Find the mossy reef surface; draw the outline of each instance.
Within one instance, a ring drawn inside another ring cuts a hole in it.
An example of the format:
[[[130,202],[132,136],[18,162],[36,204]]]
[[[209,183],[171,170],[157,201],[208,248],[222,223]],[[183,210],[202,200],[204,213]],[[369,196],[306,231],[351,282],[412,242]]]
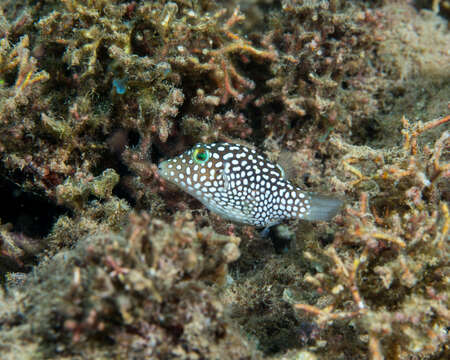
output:
[[[450,290],[449,244],[450,152],[450,66],[449,1],[237,0],[208,1],[204,0],[141,1],[121,0],[0,0],[0,359],[266,359],[433,360],[449,358]],[[200,142],[239,142],[258,149],[284,168],[290,180],[308,191],[337,195],[345,201],[342,211],[329,223],[288,222],[273,229],[266,238],[256,228],[230,223],[205,209],[200,203],[159,177],[156,164]]]

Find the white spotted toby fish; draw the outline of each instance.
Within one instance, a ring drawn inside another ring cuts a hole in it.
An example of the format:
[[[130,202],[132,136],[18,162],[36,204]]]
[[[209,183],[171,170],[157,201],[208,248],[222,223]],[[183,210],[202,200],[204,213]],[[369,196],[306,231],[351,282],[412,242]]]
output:
[[[283,169],[278,165],[272,163],[264,156],[251,149],[239,144],[223,143],[198,144],[191,149],[171,159],[159,163],[159,173],[162,178],[177,185],[182,189],[203,203],[207,208],[223,217],[232,221],[267,228],[288,219],[303,219],[312,221],[323,220],[329,220],[335,216],[341,205],[341,200],[308,193],[293,185],[286,179]]]

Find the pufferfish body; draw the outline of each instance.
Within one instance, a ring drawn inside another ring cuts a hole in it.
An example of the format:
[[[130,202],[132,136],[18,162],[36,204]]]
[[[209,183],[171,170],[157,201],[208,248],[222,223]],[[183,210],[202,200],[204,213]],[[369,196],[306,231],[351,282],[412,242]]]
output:
[[[239,144],[225,143],[215,143],[211,144],[198,144],[180,155],[159,164],[159,173],[162,178],[177,185],[204,204],[210,210],[231,221],[267,228],[288,219],[301,219],[313,221],[322,220],[329,220],[335,216],[341,205],[340,200],[306,192],[295,186],[285,179],[284,170],[278,165],[274,164],[263,155],[258,153],[254,150]]]

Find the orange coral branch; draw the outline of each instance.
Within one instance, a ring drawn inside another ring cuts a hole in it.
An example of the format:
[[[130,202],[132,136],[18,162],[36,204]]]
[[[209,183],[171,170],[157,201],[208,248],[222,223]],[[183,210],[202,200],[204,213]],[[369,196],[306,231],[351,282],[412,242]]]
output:
[[[406,247],[406,243],[398,237],[387,233],[375,232],[370,234],[374,237],[374,238],[391,242],[401,247],[401,248],[405,248]]]
[[[380,342],[377,336],[373,332],[369,332],[369,349],[371,357],[371,360],[384,360],[384,356],[382,355]]]
[[[350,318],[360,315],[361,311],[359,310],[351,312],[337,312],[333,313],[329,312],[331,310],[331,306],[324,309],[317,308],[317,307],[306,304],[296,304],[293,306],[297,309],[305,311],[314,315],[320,317],[319,322],[327,322],[331,320]]]
[[[450,115],[430,121],[424,124],[420,122],[417,124],[411,125],[404,115],[402,118],[402,121],[404,128],[402,132],[405,138],[404,144],[404,148],[410,151],[411,154],[414,155],[417,153],[417,137],[424,132],[431,129],[450,121]]]

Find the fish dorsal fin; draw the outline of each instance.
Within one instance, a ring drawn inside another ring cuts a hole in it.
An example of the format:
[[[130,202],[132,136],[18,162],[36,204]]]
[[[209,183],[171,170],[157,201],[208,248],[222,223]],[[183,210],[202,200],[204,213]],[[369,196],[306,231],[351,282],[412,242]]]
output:
[[[298,170],[294,164],[296,163],[293,153],[288,151],[282,151],[277,161],[277,167],[283,169],[282,174],[283,175],[284,174],[283,178],[286,180],[291,180],[295,178],[298,174]]]
[[[281,177],[285,180],[286,180],[286,174],[283,168],[280,164],[277,163],[276,166],[277,170],[280,174]]]

